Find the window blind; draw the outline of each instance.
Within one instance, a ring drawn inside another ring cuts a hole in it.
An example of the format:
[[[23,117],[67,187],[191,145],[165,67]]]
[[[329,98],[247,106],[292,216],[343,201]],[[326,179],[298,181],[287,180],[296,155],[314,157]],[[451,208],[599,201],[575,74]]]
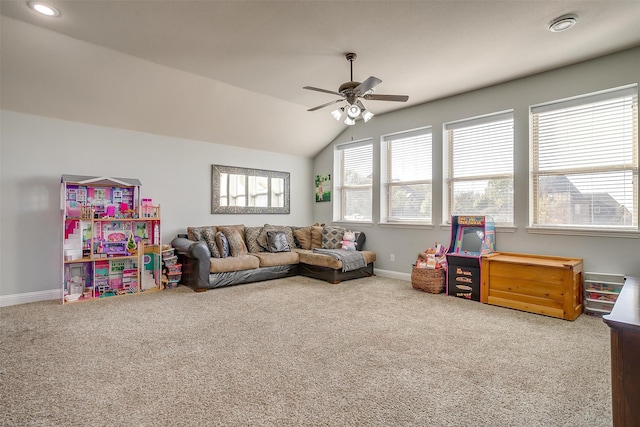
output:
[[[446,181],[448,199],[446,217],[453,215],[491,215],[498,225],[513,225],[513,174],[514,167],[513,152],[514,148],[513,125],[513,111],[507,111],[445,124],[445,140],[447,144]]]
[[[532,203],[532,226],[558,226],[596,228],[623,228],[638,229],[638,182],[638,114],[637,85],[531,107],[532,149],[531,167]]]
[[[372,221],[372,190],[373,168],[373,147],[370,140],[365,142],[360,141],[352,144],[345,144],[336,146],[334,164],[335,189],[334,208],[334,221]]]
[[[414,130],[384,137],[383,139],[386,149],[385,158],[386,158],[384,179],[385,199],[383,217],[387,222],[406,221],[432,223],[432,134],[431,129]]]

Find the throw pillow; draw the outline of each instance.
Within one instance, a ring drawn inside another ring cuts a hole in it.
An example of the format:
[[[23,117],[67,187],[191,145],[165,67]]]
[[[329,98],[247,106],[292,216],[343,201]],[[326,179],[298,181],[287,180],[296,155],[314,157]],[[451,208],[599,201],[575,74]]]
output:
[[[294,237],[297,241],[299,248],[303,249],[308,250],[312,249],[311,245],[312,241],[312,234],[311,227],[306,227],[300,228],[293,230]]]
[[[245,242],[249,253],[257,253],[262,251],[262,249],[258,243],[257,239],[263,227],[245,227]]]
[[[216,240],[216,232],[210,227],[205,227],[201,232],[203,240],[205,241],[210,251],[211,256],[215,258],[220,258],[221,256]]]
[[[284,232],[287,238],[287,242],[290,248],[295,246],[295,242],[293,234],[291,227],[287,226],[281,226],[275,225],[265,224],[263,228],[258,237],[257,242],[264,250],[269,251],[269,248],[267,240],[267,231],[280,231]]]
[[[290,247],[287,241],[286,233],[282,231],[275,231],[271,230],[267,232],[267,239],[269,248],[269,252],[275,253],[276,252],[290,252]]]
[[[202,233],[203,231],[207,229],[211,230],[215,234],[216,230],[217,231],[215,226],[201,226],[199,227],[187,227],[187,236],[189,240],[196,241],[203,241],[204,239]]]
[[[223,232],[219,231],[216,234],[216,240],[221,257],[221,258],[225,258],[229,256],[230,254],[229,245],[227,240]]]
[[[244,236],[237,227],[231,227],[223,226],[218,228],[224,235],[228,242],[230,254],[235,257],[236,256],[244,255],[248,253],[248,251],[244,241]]]
[[[322,226],[314,225],[315,226],[311,226],[311,248],[309,249],[322,248],[322,234],[323,228]]]
[[[340,227],[324,226],[322,233],[322,249],[340,249],[341,245],[342,239],[345,229]]]

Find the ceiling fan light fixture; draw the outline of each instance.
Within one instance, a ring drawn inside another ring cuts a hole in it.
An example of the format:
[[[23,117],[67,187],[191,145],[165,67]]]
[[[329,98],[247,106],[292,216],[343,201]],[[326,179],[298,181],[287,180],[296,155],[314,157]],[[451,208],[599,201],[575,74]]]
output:
[[[344,123],[351,126],[356,124],[354,123],[356,123],[354,119],[347,115],[347,116],[344,121]]]
[[[549,31],[554,32],[560,32],[565,31],[573,27],[578,21],[578,15],[572,14],[568,14],[559,17],[550,22],[548,26]]]
[[[344,107],[336,109],[332,111],[331,110],[331,115],[338,121],[340,121],[344,112]]]
[[[367,110],[365,110],[362,112],[362,116],[365,123],[369,121],[372,117],[373,119],[374,114]]]
[[[361,111],[360,107],[357,105],[353,104],[349,106],[347,110],[347,113],[349,117],[354,119],[358,117],[360,115]]]

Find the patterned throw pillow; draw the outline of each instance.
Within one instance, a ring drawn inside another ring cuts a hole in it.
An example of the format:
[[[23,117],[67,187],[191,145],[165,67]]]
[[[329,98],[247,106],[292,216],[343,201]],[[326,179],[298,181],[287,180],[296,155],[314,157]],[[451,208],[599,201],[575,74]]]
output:
[[[198,241],[202,240],[202,237],[200,227],[187,227],[187,238],[190,240],[194,241]]]
[[[238,227],[232,227],[222,226],[217,228],[223,233],[226,238],[228,242],[229,247],[231,256],[238,256],[247,254],[248,252],[246,245],[244,241],[244,233],[239,230]]]
[[[267,232],[267,239],[269,248],[269,252],[275,253],[276,252],[290,252],[290,247],[287,241],[286,234],[282,231],[273,231],[271,230]]]
[[[217,242],[219,253],[220,251],[221,258],[225,258],[229,256],[230,254],[229,245],[227,240],[223,232],[219,231],[216,234],[216,244]]]
[[[340,227],[324,226],[322,234],[322,249],[341,249],[341,243],[344,232],[346,229]]]
[[[259,235],[262,230],[262,227],[245,227],[245,242],[249,253],[257,253],[263,251],[259,244],[257,240]]]
[[[187,236],[189,240],[196,241],[204,241],[203,235],[202,232],[207,229],[211,230],[215,234],[217,230],[215,226],[201,226],[199,227],[187,227]]]
[[[299,228],[293,230],[294,237],[297,241],[298,247],[302,249],[308,250],[312,249],[311,245],[312,241],[311,226],[307,227]]]
[[[216,232],[210,227],[205,227],[201,232],[202,238],[206,243],[210,251],[212,257],[216,258],[220,258],[221,256],[216,240]]]
[[[265,224],[257,239],[258,244],[266,251],[269,251],[269,248],[267,238],[267,231],[281,231],[285,233],[289,247],[296,247],[295,242],[292,230],[290,226],[284,226]]]

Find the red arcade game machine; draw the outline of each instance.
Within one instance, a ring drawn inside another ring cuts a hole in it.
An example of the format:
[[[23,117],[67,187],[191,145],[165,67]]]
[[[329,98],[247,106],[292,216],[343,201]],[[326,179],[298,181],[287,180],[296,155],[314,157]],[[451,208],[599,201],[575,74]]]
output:
[[[481,281],[481,256],[495,251],[495,224],[491,216],[451,216],[451,242],[446,255],[448,267],[447,274],[447,295],[469,299],[475,301],[480,301],[481,293],[480,287]]]

